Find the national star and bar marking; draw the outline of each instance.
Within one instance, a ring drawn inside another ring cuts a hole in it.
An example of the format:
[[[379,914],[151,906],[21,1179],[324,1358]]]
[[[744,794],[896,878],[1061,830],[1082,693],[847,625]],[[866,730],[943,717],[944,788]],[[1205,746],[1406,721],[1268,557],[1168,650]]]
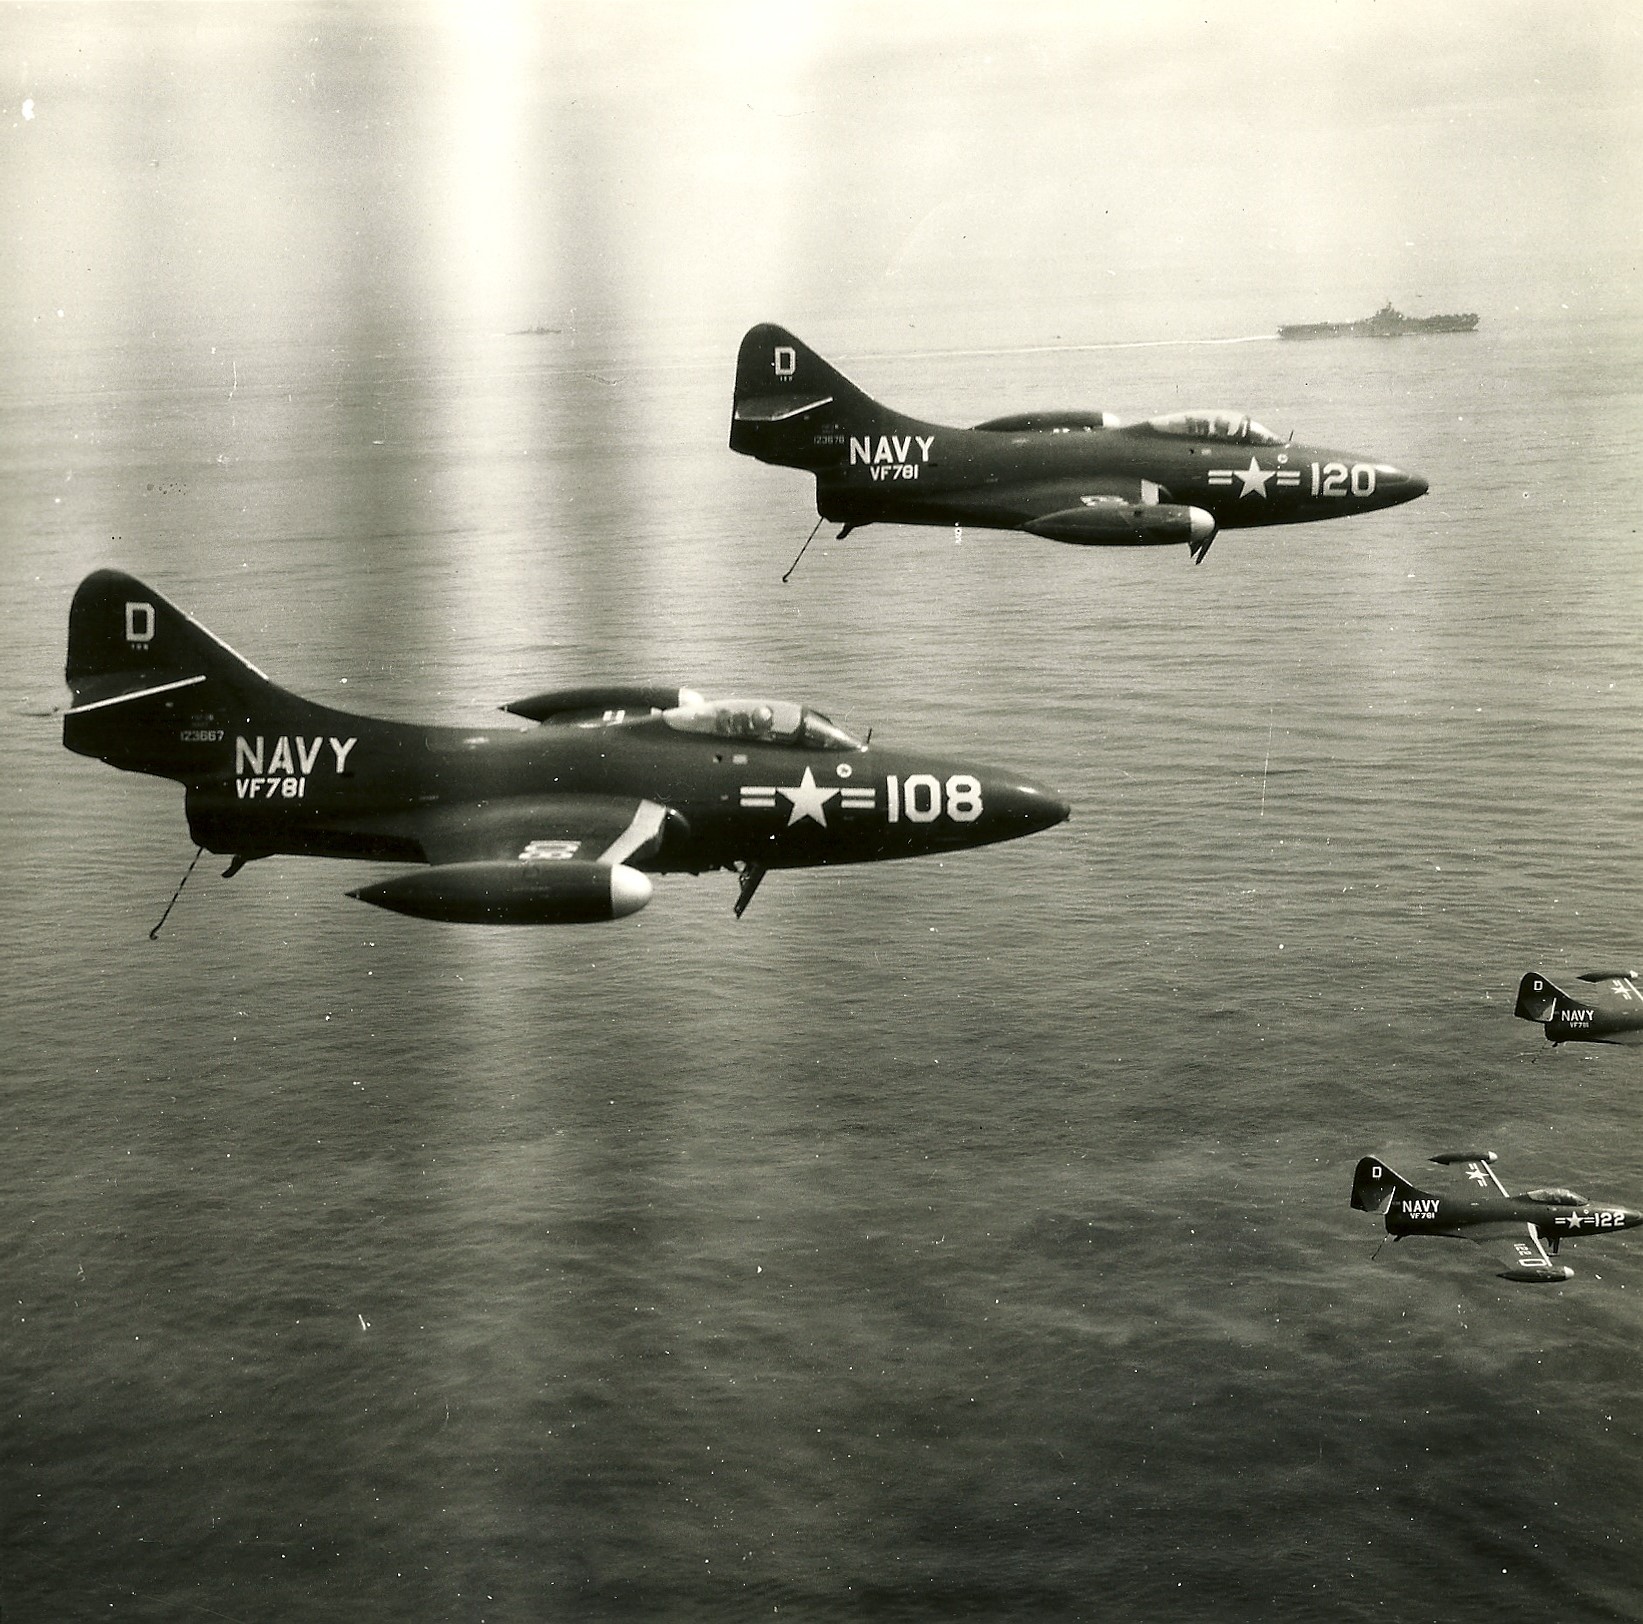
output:
[[[827,828],[826,808],[829,801],[838,796],[840,810],[857,811],[872,811],[878,802],[876,788],[871,785],[837,787],[817,784],[812,770],[806,767],[798,786],[745,785],[740,787],[740,806],[745,809],[776,809],[778,794],[790,802],[789,828],[801,821],[813,821]]]
[[[840,794],[836,786],[817,786],[812,769],[806,766],[799,785],[793,787],[777,786],[777,792],[787,798],[791,804],[788,828],[805,819],[813,820],[823,827],[827,827],[825,809],[828,801]]]
[[[1235,479],[1241,482],[1240,499],[1253,493],[1264,499],[1268,496],[1267,483],[1274,480],[1281,488],[1298,487],[1301,481],[1299,469],[1264,469],[1253,455],[1247,469],[1210,469],[1206,476],[1212,486],[1231,486]]]

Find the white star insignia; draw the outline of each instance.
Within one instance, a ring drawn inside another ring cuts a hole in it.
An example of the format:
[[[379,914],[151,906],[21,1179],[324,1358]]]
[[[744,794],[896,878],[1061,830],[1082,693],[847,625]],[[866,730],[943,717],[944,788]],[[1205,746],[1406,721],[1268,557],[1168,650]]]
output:
[[[1262,470],[1256,458],[1252,455],[1251,461],[1247,470],[1234,470],[1236,477],[1242,481],[1243,487],[1239,494],[1240,498],[1254,493],[1266,498],[1266,482],[1273,478],[1276,470]]]
[[[827,824],[825,809],[827,802],[841,792],[835,787],[823,787],[816,784],[812,771],[808,766],[804,771],[800,785],[792,788],[777,786],[777,792],[790,800],[792,806],[788,827],[804,819],[812,819],[825,828]]]

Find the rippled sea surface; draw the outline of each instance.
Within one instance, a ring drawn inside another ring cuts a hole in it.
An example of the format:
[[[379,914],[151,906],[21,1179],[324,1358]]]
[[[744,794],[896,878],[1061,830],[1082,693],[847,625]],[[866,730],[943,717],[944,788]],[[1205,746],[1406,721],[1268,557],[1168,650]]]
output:
[[[434,336],[416,350],[353,338],[235,354],[47,346],[0,382],[7,637],[0,644],[5,1009],[0,1189],[5,1617],[278,1620],[996,1616],[1142,1619],[1629,1619],[1643,1616],[1642,1242],[1627,1236],[1577,1246],[1567,1287],[1513,1287],[1463,1242],[1390,1244],[1346,1202],[1354,1161],[1372,1150],[1417,1179],[1436,1150],[1494,1147],[1505,1179],[1643,1204],[1638,1051],[1551,1048],[1510,1010],[1519,975],[1636,963],[1643,950],[1643,561],[1637,531],[1643,330],[1499,318],[1473,338],[888,355],[870,332],[807,333],[882,399],[945,422],[1052,404],[1144,413],[1215,404],[1422,472],[1433,492],[1415,506],[1328,525],[1223,534],[1200,569],[1182,549],[1086,551],[1016,535],[880,528],[814,544],[790,585],[779,580],[813,521],[811,481],[725,449],[735,332]],[[875,738],[1017,768],[1072,800],[1073,821],[1040,837],[950,859],[772,876],[738,923],[729,876],[663,878],[647,911],[608,927],[488,932],[381,915],[345,897],[366,866],[272,858],[225,882],[202,861],[157,942],[147,936],[191,857],[177,788],[66,754],[59,740],[65,614],[80,575],[106,563],[134,570],[291,688],[398,718],[473,720],[525,692],[607,676],[806,699]]]

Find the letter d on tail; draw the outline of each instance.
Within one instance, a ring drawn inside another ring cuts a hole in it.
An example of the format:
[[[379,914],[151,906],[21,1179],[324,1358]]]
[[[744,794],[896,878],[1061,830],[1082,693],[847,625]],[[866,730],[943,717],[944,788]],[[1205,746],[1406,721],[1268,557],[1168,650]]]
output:
[[[1561,990],[1545,976],[1535,972],[1528,972],[1520,981],[1514,1013],[1518,1017],[1535,1023],[1545,1023],[1553,1017],[1560,998],[1567,1000]]]
[[[1351,1194],[1351,1206],[1355,1209],[1373,1212],[1384,1212],[1403,1181],[1400,1177],[1377,1158],[1365,1156],[1357,1164]]]

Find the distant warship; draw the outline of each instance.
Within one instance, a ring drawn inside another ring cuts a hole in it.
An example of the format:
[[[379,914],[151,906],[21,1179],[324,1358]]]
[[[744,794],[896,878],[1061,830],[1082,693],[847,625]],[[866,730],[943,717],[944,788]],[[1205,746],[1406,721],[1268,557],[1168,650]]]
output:
[[[1289,340],[1340,337],[1388,338],[1438,333],[1469,333],[1475,331],[1480,317],[1475,313],[1444,314],[1425,317],[1406,317],[1389,302],[1371,317],[1353,322],[1328,322],[1279,326],[1278,337]]]

